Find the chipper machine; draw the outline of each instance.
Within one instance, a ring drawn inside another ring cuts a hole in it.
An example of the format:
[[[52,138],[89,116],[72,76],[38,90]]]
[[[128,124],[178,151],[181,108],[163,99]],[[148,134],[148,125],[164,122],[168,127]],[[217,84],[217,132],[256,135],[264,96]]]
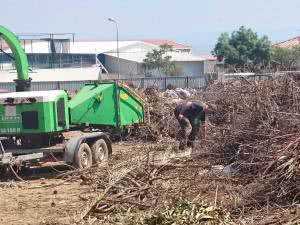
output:
[[[124,84],[116,81],[109,81],[86,84],[76,95],[71,98],[64,90],[34,91],[30,91],[31,83],[29,76],[29,69],[27,57],[17,37],[11,31],[0,25],[0,37],[6,41],[12,52],[8,56],[14,59],[18,77],[15,81],[16,85],[16,92],[0,94],[0,168],[5,168],[13,165],[20,166],[47,158],[50,156],[62,156],[65,162],[72,165],[77,168],[87,168],[109,159],[112,153],[110,135],[104,131],[131,127],[144,122],[144,107],[142,98]]]

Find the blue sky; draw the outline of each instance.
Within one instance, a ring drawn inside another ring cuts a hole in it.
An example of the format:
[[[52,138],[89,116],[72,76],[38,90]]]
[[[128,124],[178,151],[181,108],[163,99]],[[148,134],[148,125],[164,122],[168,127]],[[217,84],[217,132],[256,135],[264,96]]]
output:
[[[113,17],[119,22],[120,39],[126,40],[145,39],[169,39],[193,46],[196,54],[206,54],[210,53],[220,33],[233,31],[244,25],[253,29],[261,35],[265,34],[274,42],[288,39],[300,35],[300,12],[300,0],[208,0],[204,1],[198,0],[108,0],[104,1],[100,0],[4,0],[1,4],[0,24],[6,26],[17,33],[42,32],[75,32],[78,39],[115,39],[115,28],[112,23],[107,21],[107,17]]]

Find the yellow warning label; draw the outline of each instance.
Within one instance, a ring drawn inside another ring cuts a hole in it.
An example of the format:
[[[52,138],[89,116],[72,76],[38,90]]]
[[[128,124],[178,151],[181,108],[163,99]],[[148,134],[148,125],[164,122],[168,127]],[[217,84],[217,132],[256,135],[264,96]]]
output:
[[[120,98],[124,100],[127,100],[129,98],[128,94],[124,93],[122,94],[120,94]]]

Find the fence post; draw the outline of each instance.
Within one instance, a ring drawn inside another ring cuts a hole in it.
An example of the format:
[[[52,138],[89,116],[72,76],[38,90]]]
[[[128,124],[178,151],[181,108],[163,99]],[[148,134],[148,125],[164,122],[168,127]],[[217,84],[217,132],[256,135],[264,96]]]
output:
[[[186,80],[186,88],[189,88],[189,77],[187,75]]]
[[[57,81],[57,90],[60,90],[61,84],[60,86],[60,81]]]
[[[145,89],[144,88],[144,82],[145,78],[141,78],[141,88]]]
[[[59,64],[59,68],[62,68],[62,52],[60,55]]]

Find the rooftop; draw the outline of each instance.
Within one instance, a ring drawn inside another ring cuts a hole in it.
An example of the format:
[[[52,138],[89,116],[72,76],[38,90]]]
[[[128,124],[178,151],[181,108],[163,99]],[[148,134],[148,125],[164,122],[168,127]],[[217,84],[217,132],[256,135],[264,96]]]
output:
[[[116,50],[116,40],[75,40],[74,42],[70,39],[69,49],[69,53],[88,54],[97,54],[106,52]],[[142,44],[154,46],[158,46],[166,44],[171,45],[175,50],[179,50],[186,49],[191,50],[191,46],[180,44],[173,41],[167,40],[154,40],[148,39],[150,40],[129,40],[119,41],[119,46],[120,48],[139,43]],[[50,45],[48,40],[35,40],[26,39],[21,40],[21,44],[25,50],[26,53],[50,53]],[[5,41],[0,41],[0,48],[9,53],[10,49]]]
[[[291,39],[277,43],[273,45],[274,47],[287,48],[292,48],[296,46],[300,45],[300,36],[296,37],[295,37]]]
[[[147,40],[141,40],[144,42],[149,44],[158,45],[156,46],[165,45],[169,45],[176,49],[191,49],[191,46],[189,46],[177,43],[173,41],[169,40],[154,39],[151,39]]]

